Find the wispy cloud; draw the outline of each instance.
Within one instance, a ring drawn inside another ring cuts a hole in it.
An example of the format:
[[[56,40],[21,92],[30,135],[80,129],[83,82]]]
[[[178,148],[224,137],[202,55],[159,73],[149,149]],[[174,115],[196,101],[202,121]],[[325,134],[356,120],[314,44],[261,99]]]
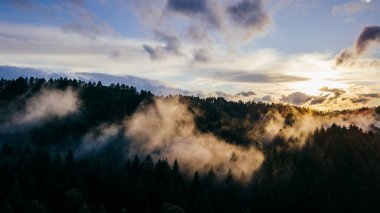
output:
[[[368,3],[361,1],[354,1],[346,3],[345,3],[341,5],[337,5],[335,6],[331,9],[331,13],[335,15],[339,15],[352,14],[362,12],[371,7],[370,6]]]

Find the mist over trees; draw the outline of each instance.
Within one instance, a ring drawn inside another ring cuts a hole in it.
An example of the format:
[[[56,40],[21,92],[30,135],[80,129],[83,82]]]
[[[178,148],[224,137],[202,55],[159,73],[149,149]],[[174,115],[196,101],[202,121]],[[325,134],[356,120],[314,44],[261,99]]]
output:
[[[157,97],[148,91],[138,91],[133,87],[121,84],[103,85],[99,82],[85,82],[63,78],[59,79],[18,78],[14,80],[0,80],[0,212],[260,212],[317,211],[328,212],[349,211],[374,212],[380,208],[380,143],[379,120],[380,108],[368,108],[335,112],[320,112],[309,109],[285,105],[250,102],[233,102],[220,98],[201,98],[188,96],[168,97]],[[176,149],[173,159],[166,155],[170,147],[163,146],[175,139],[181,144],[188,137],[187,146],[204,152],[191,154],[191,158],[176,158],[185,148]],[[221,158],[214,164],[194,166],[187,161],[201,162],[199,158],[212,151],[207,147],[210,142],[218,153],[210,155],[210,159]],[[246,155],[263,156],[261,161],[246,162],[250,165],[257,163],[253,170],[249,170],[252,174],[239,173]],[[134,124],[143,124],[137,135],[137,139],[127,132]],[[176,121],[169,124],[180,127],[164,135],[160,132],[169,132],[163,125],[169,125],[168,121]],[[132,149],[136,143],[148,145],[151,149]],[[38,108],[42,113],[31,116]]]

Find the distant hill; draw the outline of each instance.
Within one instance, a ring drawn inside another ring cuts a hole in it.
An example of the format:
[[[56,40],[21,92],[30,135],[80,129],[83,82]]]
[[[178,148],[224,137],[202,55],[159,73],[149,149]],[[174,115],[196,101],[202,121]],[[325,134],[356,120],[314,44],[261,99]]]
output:
[[[163,82],[141,78],[129,75],[114,75],[99,73],[70,72],[61,72],[49,70],[41,69],[28,68],[24,67],[4,66],[0,66],[0,78],[9,79],[16,79],[19,77],[25,77],[30,78],[30,77],[50,79],[57,79],[61,77],[65,78],[81,80],[86,82],[90,81],[95,82],[101,81],[103,85],[110,86],[112,83],[117,84],[124,84],[136,87],[139,90],[147,90],[152,92],[157,95],[184,94],[188,95],[193,94],[189,91],[185,90],[166,86]]]

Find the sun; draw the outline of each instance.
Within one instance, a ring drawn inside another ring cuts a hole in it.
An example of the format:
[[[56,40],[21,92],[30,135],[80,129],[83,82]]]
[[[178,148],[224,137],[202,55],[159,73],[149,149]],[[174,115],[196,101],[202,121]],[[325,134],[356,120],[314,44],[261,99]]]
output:
[[[342,71],[338,70],[332,68],[331,64],[327,61],[313,61],[312,66],[310,66],[310,70],[300,72],[299,74],[303,77],[310,79],[306,81],[296,82],[289,83],[289,89],[302,92],[311,95],[317,95],[321,94],[320,88],[324,87],[345,89],[349,86],[343,81],[342,76]]]

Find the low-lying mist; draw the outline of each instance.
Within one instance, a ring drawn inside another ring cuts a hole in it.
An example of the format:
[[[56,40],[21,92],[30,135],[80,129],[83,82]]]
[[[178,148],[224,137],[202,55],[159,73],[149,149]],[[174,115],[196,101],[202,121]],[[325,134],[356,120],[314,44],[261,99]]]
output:
[[[366,109],[366,108],[359,110],[335,112],[320,112],[305,110],[291,106],[289,106],[287,110],[282,112],[277,110],[271,110],[260,117],[261,122],[254,124],[254,127],[249,134],[251,138],[263,142],[271,142],[275,137],[279,136],[283,138],[287,141],[291,140],[296,142],[296,146],[302,147],[312,132],[318,128],[322,128],[326,129],[330,127],[334,124],[341,126],[348,127],[352,125],[356,126],[366,132],[373,130],[380,127],[380,116],[376,113],[374,109]]]
[[[140,154],[148,154],[155,158],[166,158],[170,161],[177,159],[186,170],[194,172],[196,170],[207,172],[212,167],[217,174],[225,175],[230,168],[237,178],[249,179],[253,173],[259,168],[264,159],[264,155],[253,146],[246,148],[230,144],[210,133],[201,133],[194,124],[194,115],[190,112],[185,104],[179,102],[178,99],[157,99],[154,103],[149,106],[143,108],[134,114],[130,119],[126,121],[126,136],[134,141],[130,144],[129,155]]]
[[[141,105],[137,111],[122,122],[117,124],[103,124],[94,129],[85,136],[83,140],[80,153],[97,152],[109,142],[123,134],[125,145],[123,150],[125,157],[130,159],[136,156],[145,156],[149,155],[154,159],[167,159],[170,163],[177,159],[183,170],[192,175],[195,171],[206,173],[212,168],[219,177],[224,177],[230,168],[236,179],[243,182],[249,181],[254,173],[259,169],[265,159],[263,146],[271,143],[277,137],[282,137],[289,147],[296,148],[302,148],[306,141],[318,127],[326,129],[334,124],[347,127],[354,125],[366,132],[380,128],[380,116],[372,109],[365,109],[354,111],[330,112],[318,112],[297,107],[287,106],[281,110],[273,108],[260,116],[259,121],[252,121],[246,120],[241,122],[251,122],[252,128],[245,133],[252,140],[252,144],[247,146],[236,145],[217,136],[211,132],[206,133],[199,130],[195,123],[196,116],[202,116],[202,113],[192,113],[203,109],[192,109],[179,98],[156,98],[152,103]]]
[[[27,99],[24,108],[18,111],[11,112],[11,116],[9,120],[2,128],[9,128],[14,126],[23,125],[31,125],[39,123],[55,117],[58,118],[62,118],[70,114],[77,112],[81,104],[81,103],[78,97],[78,93],[69,88],[63,91],[55,89],[43,89],[33,96]]]
[[[3,107],[1,113],[9,118],[0,127],[0,142],[24,143],[28,146],[34,143],[61,154],[70,149],[81,159],[99,154],[104,156],[95,159],[112,158],[112,162],[122,162],[135,156],[144,157],[150,155],[154,160],[165,159],[171,164],[177,159],[182,170],[191,176],[196,170],[204,174],[212,169],[220,177],[224,177],[231,170],[236,179],[246,183],[260,169],[266,158],[267,145],[276,145],[275,141],[280,137],[289,148],[302,149],[304,144],[309,140],[316,129],[321,128],[327,129],[334,124],[347,127],[354,125],[366,132],[377,131],[380,127],[380,116],[378,110],[371,108],[346,111],[324,112],[289,105],[256,103],[230,102],[223,99],[203,99],[192,97],[161,97],[147,96],[147,93],[139,93],[132,88],[115,89],[111,94],[107,87],[95,87],[91,86],[80,89],[68,86],[65,90],[43,87],[35,92],[27,99],[24,93],[19,96],[24,98],[18,104],[17,99],[8,102],[18,106],[18,110],[12,109],[6,112]],[[99,96],[100,89],[104,89],[103,96]],[[128,95],[122,96],[116,92],[124,92]],[[86,89],[93,92],[83,93]]]

